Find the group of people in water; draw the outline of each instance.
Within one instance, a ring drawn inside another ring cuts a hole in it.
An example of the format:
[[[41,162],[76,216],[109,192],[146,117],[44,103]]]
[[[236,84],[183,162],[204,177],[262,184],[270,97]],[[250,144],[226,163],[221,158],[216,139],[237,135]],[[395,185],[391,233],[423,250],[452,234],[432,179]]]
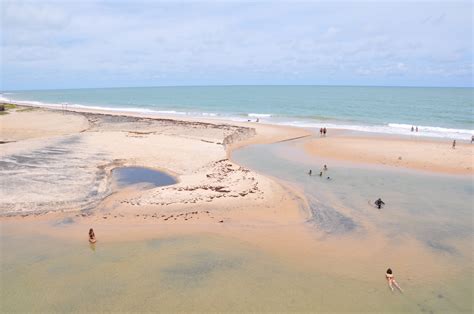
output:
[[[391,268],[388,268],[385,275],[388,282],[389,287],[393,293],[395,287],[401,292],[403,293],[403,291],[396,281],[392,271]],[[375,202],[374,201],[375,205],[378,209],[381,209],[384,204],[385,206],[385,202],[380,198],[378,198]],[[321,177],[323,176],[323,172],[327,171],[328,169],[327,165],[324,165],[322,170],[320,171],[319,176]],[[312,170],[311,168],[308,172],[308,176],[312,176]],[[330,178],[328,175],[327,179],[329,180]]]
[[[321,177],[323,176],[323,172],[327,171],[328,169],[327,165],[324,165],[322,170],[320,171],[319,176]],[[308,175],[311,176],[312,176],[312,170],[311,168],[308,172]],[[326,179],[330,180],[331,178],[328,176]]]
[[[414,131],[418,132],[418,126],[414,127],[413,125],[411,128],[411,132],[415,132]]]

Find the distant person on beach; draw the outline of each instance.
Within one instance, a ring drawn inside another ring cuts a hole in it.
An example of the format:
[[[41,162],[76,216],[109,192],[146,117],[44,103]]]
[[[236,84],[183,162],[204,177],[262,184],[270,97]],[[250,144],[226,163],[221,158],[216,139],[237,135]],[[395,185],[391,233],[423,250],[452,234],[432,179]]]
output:
[[[323,128],[320,128],[320,136],[324,135],[323,134]]]
[[[417,125],[415,130],[416,130],[417,133],[418,131],[418,127]]]
[[[323,170],[326,171],[328,170],[327,165],[324,165]]]
[[[96,243],[97,240],[96,239],[95,234],[92,228],[90,228],[89,233],[89,242],[92,243]]]
[[[474,141],[474,135],[472,135],[471,140],[471,145]]]
[[[414,126],[411,127],[411,132],[414,132]]]
[[[452,147],[454,150],[456,145],[456,140],[453,140]]]
[[[312,174],[312,170],[310,169],[308,173],[309,176],[313,175]]]
[[[257,118],[256,120],[257,124],[259,122],[259,118]]]
[[[393,285],[394,286],[401,292],[403,292],[403,291],[398,284],[395,279],[392,273],[392,271],[389,267],[386,272],[386,278],[388,282],[388,284],[392,292],[394,291]]]
[[[331,176],[330,178],[329,176],[325,179],[330,180],[331,180]]]
[[[323,131],[323,135],[326,136],[327,130],[324,126]]]
[[[323,173],[324,172],[320,171],[319,176],[322,177]]]
[[[378,198],[375,202],[375,206],[376,205],[378,209],[381,209],[382,205],[386,205],[385,204],[381,199],[380,197],[379,200]]]

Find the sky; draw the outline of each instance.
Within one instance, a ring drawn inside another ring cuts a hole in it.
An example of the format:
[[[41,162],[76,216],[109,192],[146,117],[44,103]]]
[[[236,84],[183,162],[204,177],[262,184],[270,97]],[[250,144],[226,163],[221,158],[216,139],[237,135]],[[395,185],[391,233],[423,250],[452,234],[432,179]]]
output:
[[[422,86],[473,86],[473,6],[471,1],[345,1],[143,1],[97,1],[93,0],[73,1],[19,1],[1,0],[1,67],[0,90],[183,85],[271,85],[276,84]]]

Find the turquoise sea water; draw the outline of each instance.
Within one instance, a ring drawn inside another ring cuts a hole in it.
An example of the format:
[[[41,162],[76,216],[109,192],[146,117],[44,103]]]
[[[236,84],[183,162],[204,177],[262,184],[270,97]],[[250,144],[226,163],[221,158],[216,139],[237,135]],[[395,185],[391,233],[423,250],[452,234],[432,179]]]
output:
[[[158,87],[83,89],[2,92],[1,98],[16,101],[23,101],[38,105],[60,105],[67,102],[69,107],[80,106],[145,113],[150,115],[163,113],[181,116],[200,116],[231,119],[243,121],[259,119],[263,122],[317,128],[324,126],[330,128],[341,128],[360,131],[464,139],[469,140],[474,133],[473,129],[474,88],[436,88],[388,87],[307,86],[209,86],[205,87]],[[418,133],[410,131],[412,125],[420,127]]]

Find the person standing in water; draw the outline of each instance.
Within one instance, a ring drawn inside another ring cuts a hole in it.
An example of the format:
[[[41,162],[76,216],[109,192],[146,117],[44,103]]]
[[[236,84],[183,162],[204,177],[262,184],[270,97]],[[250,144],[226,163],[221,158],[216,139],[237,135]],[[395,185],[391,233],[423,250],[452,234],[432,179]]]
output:
[[[92,228],[90,228],[89,233],[89,242],[92,243],[96,243],[97,240],[96,239],[95,234]]]
[[[323,170],[326,171],[328,170],[327,165],[324,165]]]
[[[393,285],[394,286],[395,286],[399,291],[403,293],[403,291],[398,284],[395,279],[391,269],[389,267],[386,272],[386,278],[388,282],[388,284],[392,292],[394,291]]]
[[[380,197],[379,200],[378,198],[375,202],[375,206],[376,205],[378,209],[381,209],[382,205],[386,205],[385,204],[381,199]]]
[[[312,170],[310,169],[308,173],[309,176],[313,175],[312,174]]]
[[[320,171],[319,176],[322,177],[323,173],[324,172]]]
[[[411,132],[414,132],[414,126],[411,127]]]
[[[456,145],[456,140],[453,140],[452,147],[454,150]]]
[[[416,130],[417,133],[418,131],[418,127],[417,125],[415,130]]]

